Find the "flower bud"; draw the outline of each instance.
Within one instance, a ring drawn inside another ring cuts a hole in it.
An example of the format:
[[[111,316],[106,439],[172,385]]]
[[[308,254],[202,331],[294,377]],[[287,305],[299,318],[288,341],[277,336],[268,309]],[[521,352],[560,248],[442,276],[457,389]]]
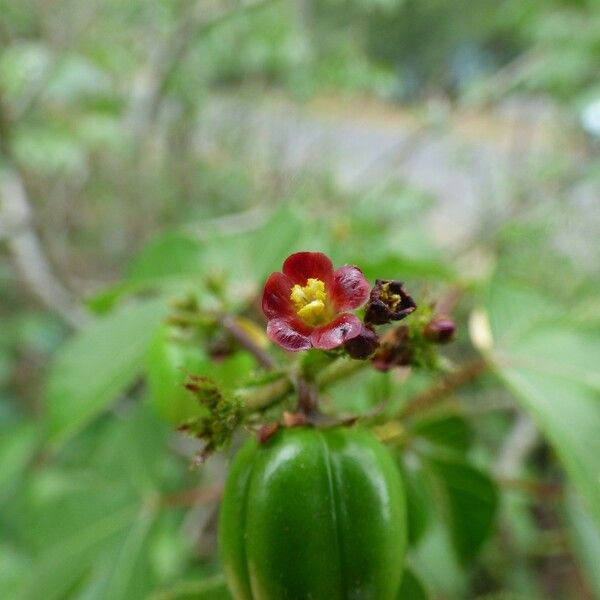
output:
[[[456,328],[455,322],[451,318],[444,316],[436,316],[426,324],[423,330],[423,335],[428,341],[439,344],[444,344],[453,340]]]
[[[375,285],[371,291],[369,300],[367,304],[364,322],[368,324],[379,325],[384,324],[403,319],[416,309],[416,303],[404,289],[401,281],[377,279]]]
[[[379,339],[372,327],[363,325],[359,335],[347,341],[344,345],[345,350],[352,359],[364,360],[370,357],[376,350],[379,346]]]

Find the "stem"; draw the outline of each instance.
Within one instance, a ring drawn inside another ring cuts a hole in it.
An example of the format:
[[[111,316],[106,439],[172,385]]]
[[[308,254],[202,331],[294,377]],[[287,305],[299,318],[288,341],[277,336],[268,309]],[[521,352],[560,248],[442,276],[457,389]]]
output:
[[[317,385],[320,388],[326,387],[340,380],[353,375],[365,368],[371,366],[371,362],[368,360],[356,360],[345,358],[340,358],[323,369],[315,378]]]
[[[160,504],[164,507],[172,508],[193,506],[211,503],[220,499],[223,492],[223,487],[220,483],[214,486],[203,488],[194,488],[166,495],[160,498]]]
[[[557,483],[546,482],[531,480],[510,478],[499,476],[495,479],[501,487],[534,496],[540,499],[561,499],[564,495],[564,490],[563,486]]]
[[[486,371],[489,367],[488,363],[482,358],[476,358],[462,366],[459,370],[446,376],[438,383],[422,393],[414,396],[410,398],[405,406],[401,411],[401,417],[407,417],[431,408],[444,399],[455,390],[472,381],[477,378]]]
[[[315,384],[307,381],[304,377],[300,376],[297,379],[298,407],[298,411],[309,417],[316,414],[318,411],[318,390]]]
[[[280,377],[264,385],[242,389],[238,391],[237,396],[244,404],[243,412],[247,414],[260,411],[271,406],[284,399],[293,389],[293,382],[287,374],[282,374]],[[370,364],[369,361],[358,361],[341,358],[325,368],[316,377],[316,389],[323,389],[342,379],[351,376]]]
[[[263,386],[243,389],[238,391],[237,396],[244,403],[243,412],[246,414],[263,410],[276,403],[284,399],[293,389],[293,383],[287,375],[283,375],[279,378]]]
[[[275,363],[269,354],[255,343],[247,333],[241,328],[239,326],[232,317],[224,316],[220,321],[222,327],[231,334],[238,343],[254,356],[260,365],[267,370],[271,370],[275,367]]]

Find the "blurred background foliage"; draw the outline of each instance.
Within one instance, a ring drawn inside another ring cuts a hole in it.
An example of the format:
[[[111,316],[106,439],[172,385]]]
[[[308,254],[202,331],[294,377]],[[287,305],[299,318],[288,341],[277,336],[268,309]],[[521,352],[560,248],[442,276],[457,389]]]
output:
[[[191,302],[205,315],[227,313],[263,325],[257,301],[264,279],[294,250],[326,251],[336,264],[357,263],[368,277],[400,277],[423,306],[452,290],[461,292],[455,313],[460,333],[445,357],[458,367],[484,363],[488,367],[422,415],[400,420],[401,408],[435,386],[437,373],[362,374],[327,390],[326,409],[363,414],[387,400],[381,435],[388,438],[406,477],[410,512],[410,566],[403,598],[600,598],[600,268],[600,103],[600,5],[594,0],[261,0],[242,2],[210,0],[0,0],[0,598],[40,599],[228,598],[219,574],[214,520],[229,450],[193,472],[188,465],[199,446],[173,431],[174,424],[199,410],[180,388],[186,370],[215,377],[225,388],[244,384],[258,365],[208,318],[191,336],[164,322]]]

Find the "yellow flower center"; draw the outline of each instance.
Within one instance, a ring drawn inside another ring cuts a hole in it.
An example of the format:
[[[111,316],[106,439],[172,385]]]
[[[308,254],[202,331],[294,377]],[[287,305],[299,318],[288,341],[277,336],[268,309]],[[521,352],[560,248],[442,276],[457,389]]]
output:
[[[297,284],[293,286],[290,297],[298,316],[307,324],[311,326],[315,326],[323,324],[329,321],[330,317],[328,303],[328,298],[324,282],[315,278],[309,278],[304,287]]]

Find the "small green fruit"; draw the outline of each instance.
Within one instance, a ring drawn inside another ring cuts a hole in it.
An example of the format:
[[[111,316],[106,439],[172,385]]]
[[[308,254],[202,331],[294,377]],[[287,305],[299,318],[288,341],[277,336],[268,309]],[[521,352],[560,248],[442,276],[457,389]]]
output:
[[[406,542],[406,523],[404,494],[399,474],[387,450],[365,429],[340,427],[328,429],[298,427],[280,430],[262,446],[253,438],[244,445],[233,462],[225,489],[220,518],[220,536],[221,554],[228,583],[235,600],[394,600],[401,584]]]

